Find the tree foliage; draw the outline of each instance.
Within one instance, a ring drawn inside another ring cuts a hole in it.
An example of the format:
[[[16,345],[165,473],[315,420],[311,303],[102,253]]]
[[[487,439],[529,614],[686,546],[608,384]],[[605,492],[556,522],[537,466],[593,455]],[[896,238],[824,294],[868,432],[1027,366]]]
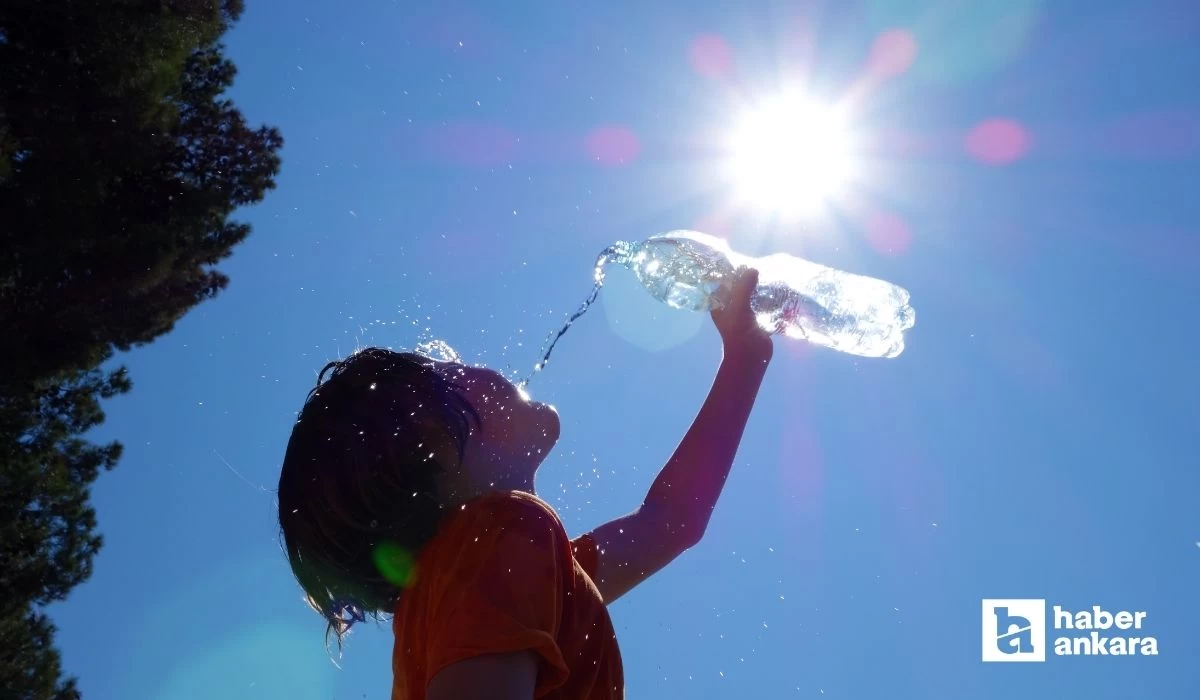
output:
[[[0,696],[7,698],[78,698],[74,680],[64,679],[44,606],[62,599],[91,573],[93,558],[101,543],[89,498],[91,483],[120,458],[120,444],[93,444],[83,436],[105,419],[100,402],[131,388],[125,369],[108,366],[115,353],[155,340],[195,305],[218,294],[229,280],[215,268],[250,231],[230,218],[236,208],[258,202],[274,184],[282,141],[275,128],[252,127],[224,93],[236,74],[219,41],[243,11],[240,0],[6,0],[0,3],[0,658]]]

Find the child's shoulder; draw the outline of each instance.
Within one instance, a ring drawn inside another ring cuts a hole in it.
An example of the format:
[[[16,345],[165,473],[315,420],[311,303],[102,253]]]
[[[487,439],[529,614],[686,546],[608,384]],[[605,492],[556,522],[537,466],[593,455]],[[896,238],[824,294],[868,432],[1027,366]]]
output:
[[[567,561],[570,554],[570,543],[564,527],[552,507],[532,494],[514,491],[490,493],[476,498],[459,507],[459,511],[444,524],[424,554],[425,566],[435,568],[444,567],[474,571],[477,567],[494,560],[509,562],[522,557],[540,561],[555,558]]]
[[[557,514],[549,504],[532,494],[520,491],[492,492],[467,503],[464,509],[472,520],[483,519],[507,528],[533,532],[551,530],[565,536],[565,529]]]

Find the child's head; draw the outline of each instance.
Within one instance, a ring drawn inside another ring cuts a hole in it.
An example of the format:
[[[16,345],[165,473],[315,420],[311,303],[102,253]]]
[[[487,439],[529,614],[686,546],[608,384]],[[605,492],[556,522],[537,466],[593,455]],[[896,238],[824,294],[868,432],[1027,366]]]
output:
[[[413,580],[412,562],[450,508],[492,490],[531,489],[535,470],[558,437],[558,418],[552,407],[525,399],[519,390],[495,371],[434,360],[420,355],[371,348],[326,366],[306,401],[288,442],[278,489],[280,523],[289,562],[311,605],[329,621],[330,629],[340,636],[355,619],[392,611],[403,587]]]

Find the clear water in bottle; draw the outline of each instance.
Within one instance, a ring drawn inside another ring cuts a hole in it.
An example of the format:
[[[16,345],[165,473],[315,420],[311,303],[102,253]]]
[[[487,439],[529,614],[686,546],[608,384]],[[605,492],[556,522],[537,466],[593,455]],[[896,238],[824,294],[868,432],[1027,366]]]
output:
[[[915,324],[915,313],[909,303],[909,293],[899,286],[877,279],[842,271],[783,253],[753,259],[732,251],[724,240],[700,232],[671,231],[635,244],[619,244],[609,249],[608,261],[628,266],[651,294],[674,308],[700,310],[723,306],[726,301],[736,269],[744,265],[759,270],[759,283],[750,303],[760,325],[767,331],[801,339],[839,351],[866,357],[896,357],[904,348],[903,333]]]
[[[759,271],[759,284],[750,302],[760,326],[769,332],[806,340],[842,352],[867,357],[895,357],[904,350],[903,333],[915,324],[915,313],[909,303],[910,295],[905,289],[882,280],[846,272],[783,253],[757,258],[737,254],[720,238],[694,231],[676,230],[637,243],[617,242],[600,253],[594,268],[594,288],[581,306],[548,341],[542,359],[534,367],[534,374],[545,367],[557,342],[594,303],[603,285],[606,265],[613,263],[628,267],[653,296],[675,308],[698,311],[722,307],[727,301],[738,267],[749,266]],[[520,384],[524,387],[532,378],[532,374]]]

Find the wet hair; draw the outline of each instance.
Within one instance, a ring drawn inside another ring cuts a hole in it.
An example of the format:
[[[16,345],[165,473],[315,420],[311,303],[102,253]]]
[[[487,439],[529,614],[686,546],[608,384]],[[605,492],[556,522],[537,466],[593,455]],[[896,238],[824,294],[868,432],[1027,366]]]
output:
[[[441,463],[451,445],[460,461],[469,435],[479,427],[479,416],[453,383],[425,356],[370,347],[324,367],[293,428],[282,466],[278,490],[279,516],[283,542],[293,573],[306,595],[307,603],[327,620],[326,640],[332,632],[340,645],[349,627],[369,616],[377,619],[393,611],[404,589],[414,581],[416,557],[437,530],[445,509],[435,488],[437,474],[456,470],[458,464]]]

